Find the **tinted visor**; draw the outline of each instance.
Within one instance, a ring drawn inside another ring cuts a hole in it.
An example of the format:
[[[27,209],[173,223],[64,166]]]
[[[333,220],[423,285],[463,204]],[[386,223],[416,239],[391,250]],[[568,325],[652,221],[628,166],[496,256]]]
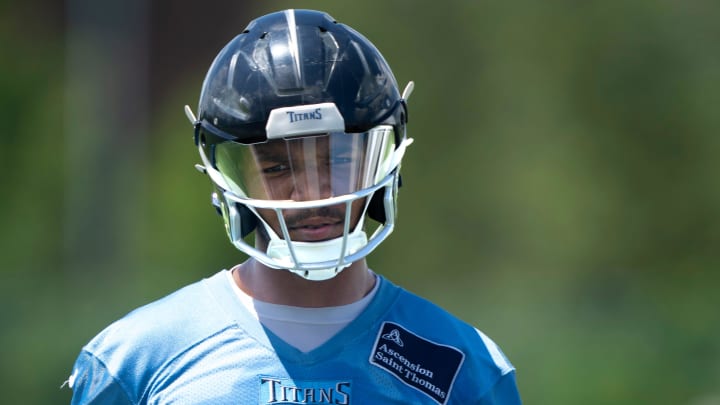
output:
[[[362,133],[332,133],[275,140],[249,145],[227,141],[216,145],[214,152],[215,163],[230,191],[240,197],[264,200],[314,201],[349,194],[375,185],[391,171],[392,157],[396,146],[393,126],[382,125]]]

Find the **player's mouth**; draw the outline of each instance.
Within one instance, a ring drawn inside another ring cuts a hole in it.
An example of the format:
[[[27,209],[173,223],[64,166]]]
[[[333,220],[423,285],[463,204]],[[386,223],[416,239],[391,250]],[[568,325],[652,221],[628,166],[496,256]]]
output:
[[[327,240],[339,237],[342,233],[343,229],[342,225],[343,221],[337,218],[323,217],[311,217],[294,224],[287,226],[293,240],[300,241],[306,241],[310,242]]]

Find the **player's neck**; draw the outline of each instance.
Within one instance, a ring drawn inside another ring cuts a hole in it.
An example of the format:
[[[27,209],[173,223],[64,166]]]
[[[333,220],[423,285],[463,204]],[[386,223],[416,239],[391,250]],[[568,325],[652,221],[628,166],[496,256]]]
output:
[[[288,271],[269,268],[254,259],[249,260],[233,268],[233,277],[238,286],[246,293],[256,299],[271,303],[304,307],[323,307],[345,305],[357,301],[371,291],[375,282],[375,277],[368,269],[365,259],[356,262],[331,279],[323,281],[310,281]]]

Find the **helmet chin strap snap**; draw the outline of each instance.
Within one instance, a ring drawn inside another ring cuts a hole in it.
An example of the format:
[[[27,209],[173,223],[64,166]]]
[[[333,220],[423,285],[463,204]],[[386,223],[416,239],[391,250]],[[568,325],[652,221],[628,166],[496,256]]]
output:
[[[298,242],[272,238],[268,245],[267,255],[276,261],[278,266],[271,266],[280,269],[285,269],[306,279],[314,281],[323,281],[334,277],[341,271],[353,263],[344,263],[341,259],[355,252],[367,244],[368,240],[365,231],[357,230],[346,237],[340,237],[326,241],[314,242]],[[321,269],[297,269],[296,261],[300,263],[316,262],[335,262],[339,265]],[[342,251],[345,244],[345,252]]]

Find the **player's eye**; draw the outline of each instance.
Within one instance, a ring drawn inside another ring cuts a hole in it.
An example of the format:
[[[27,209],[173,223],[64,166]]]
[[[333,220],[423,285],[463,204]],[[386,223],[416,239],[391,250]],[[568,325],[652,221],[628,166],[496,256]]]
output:
[[[267,166],[262,169],[262,173],[270,175],[275,175],[283,173],[289,170],[290,170],[290,166],[286,164],[278,163],[280,164],[272,164]]]

